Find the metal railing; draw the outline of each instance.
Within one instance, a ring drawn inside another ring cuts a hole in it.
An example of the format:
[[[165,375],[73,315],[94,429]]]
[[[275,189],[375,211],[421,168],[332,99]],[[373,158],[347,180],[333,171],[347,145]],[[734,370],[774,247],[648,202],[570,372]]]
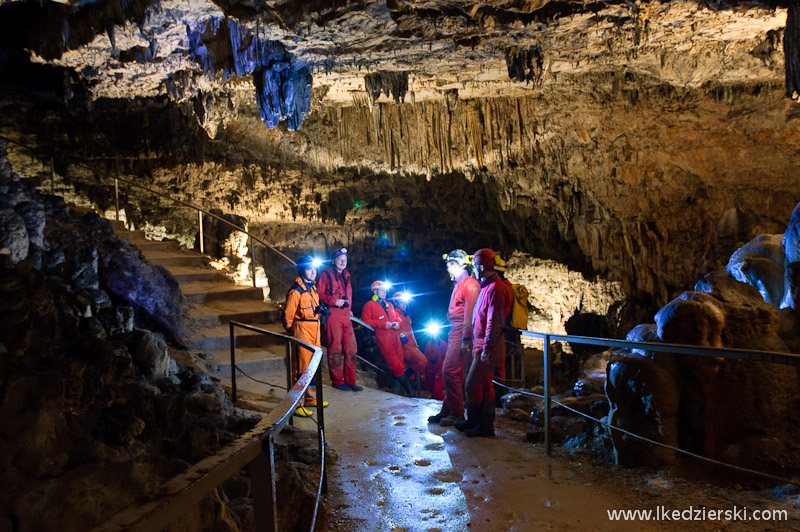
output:
[[[550,420],[551,395],[550,390],[552,362],[550,347],[550,341],[564,341],[570,343],[594,345],[652,352],[661,352],[730,359],[760,361],[800,367],[800,355],[792,353],[786,353],[766,351],[707,347],[678,344],[621,340],[601,338],[551,334],[518,329],[523,336],[540,339],[544,342],[543,346],[544,428],[545,454],[552,455]]]
[[[246,466],[250,464],[255,530],[273,532],[278,530],[278,519],[274,455],[274,439],[291,419],[312,380],[316,376],[318,404],[318,435],[321,460],[321,475],[317,498],[317,507],[321,492],[327,492],[327,478],[324,459],[324,417],[322,405],[322,349],[293,337],[231,321],[232,341],[234,327],[239,327],[285,340],[288,352],[292,343],[313,351],[312,359],[306,369],[275,408],[251,430],[213,455],[202,460],[183,473],[162,484],[158,489],[119,512],[91,532],[120,532],[125,531],[154,532],[162,529],[186,513],[195,511],[198,503],[213,490]],[[231,373],[235,375],[235,363],[232,346]],[[316,506],[312,526],[316,518]]]
[[[197,211],[198,217],[199,243],[201,253],[205,253],[205,237],[203,227],[203,215],[211,217],[248,236],[250,240],[249,245],[251,264],[251,271],[253,286],[256,287],[256,266],[257,262],[254,243],[258,243],[296,267],[295,261],[277,249],[243,228],[203,208],[173,197],[166,193],[153,188],[122,177],[116,172],[114,178],[114,200],[116,220],[119,221],[120,207],[120,195],[119,182],[135,187],[182,206]],[[10,138],[0,135],[0,140],[6,141],[38,155],[38,151],[32,147]],[[67,154],[61,156],[77,161],[83,166],[91,171],[95,177],[102,179],[85,161],[90,160]],[[50,193],[55,194],[55,174],[53,157],[50,157]],[[290,284],[283,280],[274,272],[270,272],[273,278],[289,289]],[[92,161],[117,161],[116,158],[106,157],[104,158],[93,158]],[[266,265],[261,265],[267,273]]]

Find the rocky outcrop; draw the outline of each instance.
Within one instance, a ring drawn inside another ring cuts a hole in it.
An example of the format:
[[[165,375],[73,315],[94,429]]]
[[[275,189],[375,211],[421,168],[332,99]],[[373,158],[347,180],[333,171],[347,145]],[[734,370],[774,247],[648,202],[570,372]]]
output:
[[[638,353],[623,352],[609,363],[606,393],[612,405],[611,424],[670,446],[688,450],[727,462],[770,473],[795,472],[800,449],[797,445],[797,412],[800,405],[800,376],[796,368],[772,363],[700,356]],[[784,277],[794,277],[793,265],[784,273],[784,253],[781,235],[770,235],[754,240],[733,254],[726,271],[707,275],[696,284],[693,292],[685,292],[662,308],[655,316],[656,325],[641,325],[629,333],[628,339],[645,341],[782,352],[795,348],[800,323],[793,308],[776,309],[784,298]],[[611,432],[620,463],[656,465],[675,461],[674,451],[657,447]],[[747,283],[738,280],[728,273],[744,278]],[[771,281],[777,289],[770,291]]]
[[[11,255],[0,256],[0,480],[0,524],[20,531],[55,530],[73,531],[90,529],[253,426],[259,418],[234,411],[222,388],[205,374],[176,363],[162,334],[142,328],[142,323],[159,324],[168,335],[177,333],[183,312],[180,298],[174,297],[162,271],[149,267],[129,245],[118,240],[105,221],[92,214],[80,218],[55,197],[42,196],[11,173],[4,151],[0,151],[0,205],[20,206],[19,231],[30,244],[30,253],[15,261]],[[310,461],[317,446],[302,454],[300,436],[285,453],[285,468],[295,465],[282,473],[283,497],[306,496],[318,475],[312,464],[304,468],[295,461]],[[229,502],[222,490],[207,497],[193,517],[203,529],[240,531],[241,523],[222,502]]]

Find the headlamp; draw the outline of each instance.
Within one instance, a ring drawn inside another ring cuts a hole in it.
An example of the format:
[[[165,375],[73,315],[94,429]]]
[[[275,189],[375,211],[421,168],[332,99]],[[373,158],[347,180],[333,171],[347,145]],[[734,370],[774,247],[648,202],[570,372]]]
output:
[[[438,335],[442,327],[439,323],[435,321],[430,321],[427,325],[423,330],[425,332],[435,337]]]
[[[313,258],[311,262],[311,265],[315,268],[319,268],[323,263],[323,261],[321,259],[317,258]]]
[[[401,292],[395,295],[401,301],[405,303],[407,303],[411,300],[413,296],[410,293],[406,292]]]

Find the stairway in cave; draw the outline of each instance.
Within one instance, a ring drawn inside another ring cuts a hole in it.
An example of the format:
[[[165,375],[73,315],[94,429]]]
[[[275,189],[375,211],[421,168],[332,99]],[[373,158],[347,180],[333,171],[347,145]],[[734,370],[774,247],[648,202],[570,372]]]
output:
[[[280,311],[276,303],[264,300],[262,288],[237,285],[218,270],[211,268],[209,256],[181,248],[176,240],[155,241],[146,239],[144,231],[128,231],[121,222],[112,221],[116,235],[138,248],[149,262],[164,267],[178,282],[186,303],[188,316],[185,341],[187,350],[194,355],[193,361],[198,368],[221,380],[230,393],[231,362],[229,321],[236,321],[275,332],[284,332],[280,322]],[[247,375],[270,375],[285,374],[284,344],[281,340],[237,327],[236,332],[236,366],[242,371],[236,375],[238,380]],[[241,391],[237,393],[255,409],[268,411],[275,402]]]

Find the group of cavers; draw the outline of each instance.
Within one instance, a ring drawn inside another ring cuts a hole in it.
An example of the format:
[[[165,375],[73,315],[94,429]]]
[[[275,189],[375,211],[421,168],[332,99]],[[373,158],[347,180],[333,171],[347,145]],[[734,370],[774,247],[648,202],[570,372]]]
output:
[[[447,312],[449,327],[446,342],[432,336],[423,353],[419,349],[407,309],[408,301],[399,291],[389,300],[387,282],[377,280],[371,285],[373,296],[362,308],[361,320],[374,328],[377,345],[392,376],[392,387],[397,394],[414,395],[409,377],[423,378],[433,398],[442,399],[441,411],[427,419],[429,423],[452,426],[470,436],[494,436],[495,396],[493,377],[505,378],[508,333],[517,331],[510,326],[524,328],[527,320],[527,294],[524,288],[510,283],[504,276],[507,264],[491,249],[483,248],[470,255],[458,248],[443,256],[447,271],[454,284]],[[357,344],[351,320],[352,287],[347,266],[347,249],[341,248],[333,254],[331,267],[318,274],[319,261],[308,256],[298,259],[298,275],[287,296],[283,314],[284,326],[290,335],[319,347],[324,333],[331,385],[342,391],[362,391],[362,387],[356,384]],[[294,414],[305,418],[313,413],[309,408],[318,406],[315,389],[310,386]],[[295,344],[294,369],[296,376],[306,370],[313,352]]]

